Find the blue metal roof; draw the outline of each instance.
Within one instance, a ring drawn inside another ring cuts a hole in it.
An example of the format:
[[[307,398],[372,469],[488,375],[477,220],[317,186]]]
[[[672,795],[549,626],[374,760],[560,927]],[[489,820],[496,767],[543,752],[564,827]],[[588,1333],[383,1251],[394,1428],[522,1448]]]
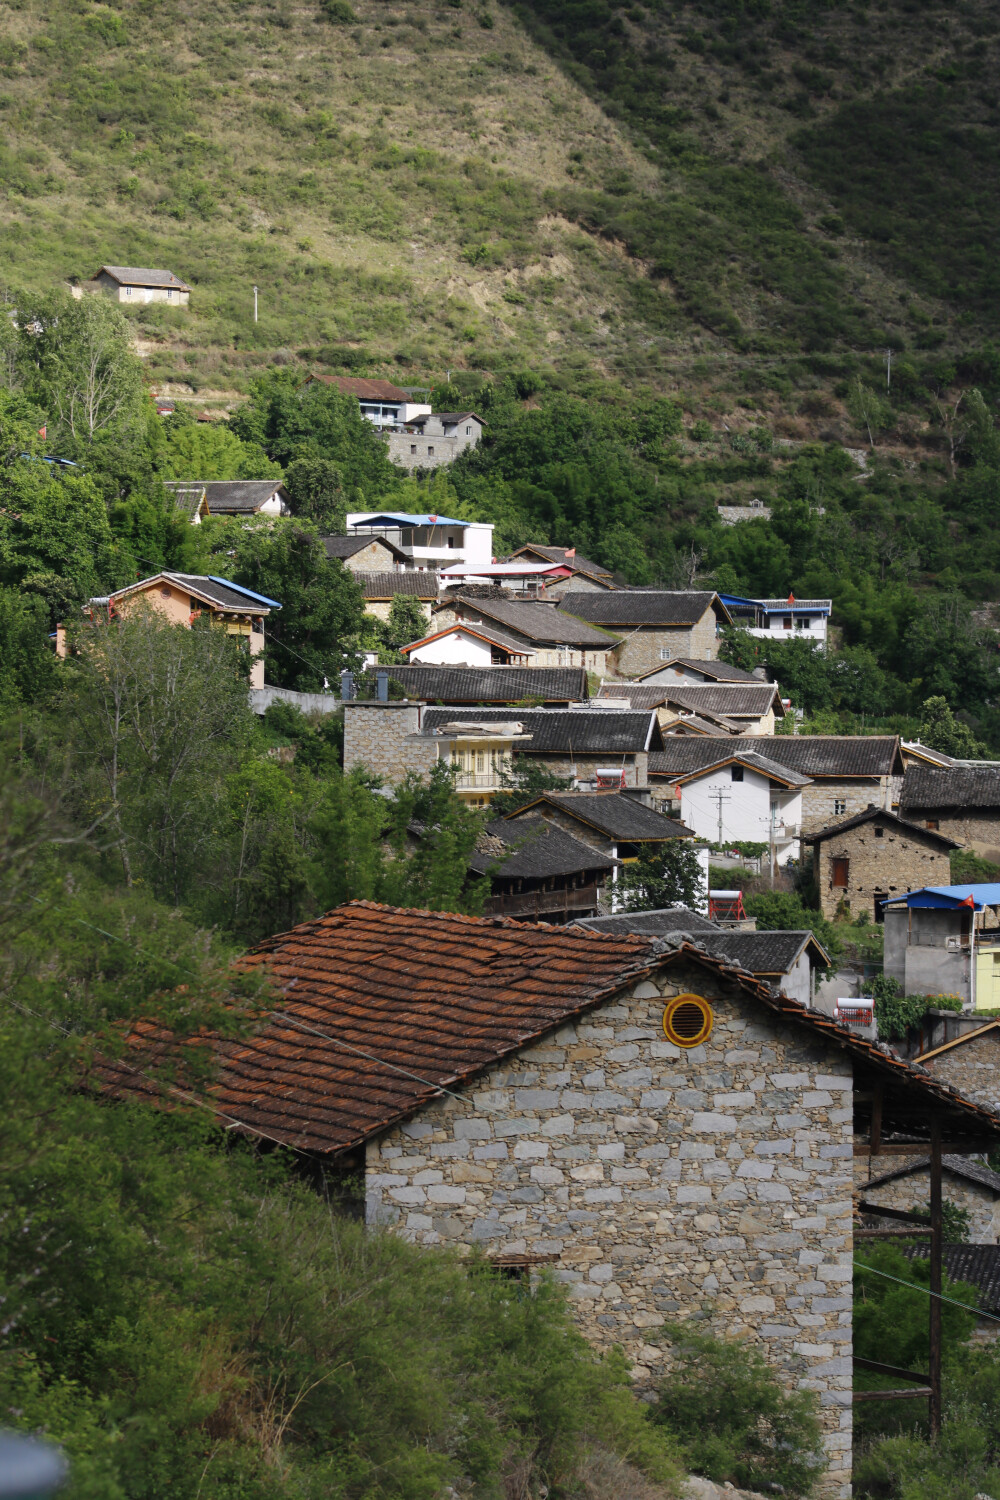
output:
[[[464,526],[467,522],[439,515],[381,512],[368,514],[363,521],[354,522],[354,529],[385,523],[392,523],[409,526],[453,525]]]
[[[928,887],[890,897],[882,905],[892,905],[903,902],[909,907],[916,908],[949,909],[965,906],[978,910],[994,906],[1000,906],[1000,883],[978,883],[950,886]]]
[[[281,603],[257,593],[235,583],[230,579],[214,575],[207,575],[214,581],[249,598],[254,601],[275,609],[282,609]]]

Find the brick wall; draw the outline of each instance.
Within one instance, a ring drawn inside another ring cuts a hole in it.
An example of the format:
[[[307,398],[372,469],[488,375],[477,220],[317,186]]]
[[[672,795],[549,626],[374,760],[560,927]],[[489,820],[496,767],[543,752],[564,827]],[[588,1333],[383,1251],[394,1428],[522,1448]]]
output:
[[[875,919],[874,893],[890,894],[919,888],[926,885],[950,884],[949,851],[936,848],[922,840],[907,836],[887,822],[881,826],[881,836],[877,836],[879,825],[869,822],[827,839],[813,848],[814,867],[823,915],[832,919],[843,900],[854,915],[866,910]],[[848,883],[846,888],[833,886],[833,861],[848,858]]]
[[[488,1252],[555,1255],[555,1276],[567,1284],[581,1328],[597,1346],[622,1345],[641,1387],[656,1378],[666,1354],[646,1337],[665,1320],[701,1313],[711,1329],[761,1346],[785,1383],[818,1391],[831,1467],[821,1493],[849,1495],[851,1430],[852,1086],[842,1055],[694,968],[639,986],[487,1071],[454,1098],[438,1100],[367,1148],[368,1221],[390,1223],[415,1243],[481,1246]],[[663,1038],[663,999],[689,988],[709,999],[716,1015],[713,1033],[705,1046],[681,1053]]]
[[[973,1243],[996,1244],[1000,1233],[1000,1198],[988,1189],[951,1173],[945,1168],[942,1173],[942,1190],[944,1201],[969,1212],[972,1223],[970,1238]],[[855,1164],[856,1188],[865,1200],[881,1206],[906,1210],[926,1208],[930,1199],[929,1170],[926,1166],[906,1176],[877,1187],[868,1187],[868,1159],[859,1158]],[[872,1176],[909,1164],[910,1158],[884,1157],[872,1159]]]
[[[970,1039],[930,1060],[925,1064],[935,1077],[993,1109],[1000,1109],[1000,1031],[989,1029],[980,1034],[974,1032]]]

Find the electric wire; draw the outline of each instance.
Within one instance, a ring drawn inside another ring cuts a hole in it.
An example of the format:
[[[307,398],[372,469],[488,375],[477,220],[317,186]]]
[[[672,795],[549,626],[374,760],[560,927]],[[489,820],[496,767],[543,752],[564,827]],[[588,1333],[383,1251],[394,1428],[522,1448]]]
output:
[[[856,1270],[873,1274],[929,1296],[963,1309],[976,1315],[1000,1324],[1000,1316],[989,1313],[979,1308],[971,1306],[917,1284],[909,1282],[861,1262],[854,1261],[853,1265]]]

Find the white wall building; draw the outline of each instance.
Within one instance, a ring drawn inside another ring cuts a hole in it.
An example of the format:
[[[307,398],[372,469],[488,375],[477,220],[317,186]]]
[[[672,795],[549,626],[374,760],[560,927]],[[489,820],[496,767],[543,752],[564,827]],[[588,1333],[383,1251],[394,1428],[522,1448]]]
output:
[[[768,639],[806,638],[825,651],[827,645],[828,625],[832,604],[831,599],[796,599],[792,593],[784,599],[743,598],[739,596],[719,595],[737,625],[756,637]]]
[[[487,568],[492,564],[493,523],[474,523],[432,514],[378,512],[352,513],[346,516],[346,531],[348,535],[371,534],[383,536],[404,553],[411,568],[436,571],[454,564]]]
[[[479,667],[495,665],[529,665],[537,654],[533,648],[488,627],[469,623],[459,623],[401,648],[408,662],[419,664],[472,666]]]
[[[728,754],[720,753],[720,761],[677,778],[675,798],[682,821],[700,837],[717,844],[762,843],[773,845],[775,861],[779,866],[798,856],[802,817],[802,788],[809,784],[809,779],[754,753]]]

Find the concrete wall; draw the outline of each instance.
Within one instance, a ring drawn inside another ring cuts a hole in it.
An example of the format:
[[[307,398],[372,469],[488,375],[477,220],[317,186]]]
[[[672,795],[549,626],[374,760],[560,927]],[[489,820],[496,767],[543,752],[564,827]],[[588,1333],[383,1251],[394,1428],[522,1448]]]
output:
[[[919,1170],[880,1186],[868,1187],[870,1161],[872,1177],[909,1164],[910,1158],[878,1157],[871,1159],[858,1158],[855,1164],[855,1185],[866,1201],[906,1211],[928,1207],[930,1196],[929,1169],[923,1165]],[[1000,1197],[987,1188],[952,1173],[945,1167],[942,1173],[942,1194],[945,1202],[967,1211],[972,1219],[970,1242],[982,1244],[996,1244],[1000,1235]]]
[[[824,916],[832,919],[843,901],[854,916],[865,910],[874,921],[876,914],[875,893],[896,894],[930,885],[950,884],[950,863],[947,849],[936,848],[923,840],[908,836],[889,823],[868,822],[827,839],[813,847],[813,865]],[[848,859],[848,885],[836,888],[833,883],[834,860]]]
[[[439,1099],[367,1147],[368,1222],[388,1223],[417,1244],[481,1245],[487,1252],[555,1255],[554,1272],[568,1287],[581,1329],[600,1348],[622,1345],[640,1388],[653,1383],[668,1357],[664,1344],[646,1337],[666,1320],[701,1315],[705,1328],[761,1347],[786,1386],[818,1391],[831,1468],[820,1493],[849,1495],[851,1434],[852,1080],[842,1055],[692,966],[637,986],[481,1075],[456,1098]],[[711,1001],[715,1029],[705,1046],[681,1052],[664,1039],[661,1023],[665,998],[691,990]]]
[[[617,674],[622,677],[636,677],[658,666],[663,659],[662,652],[666,651],[669,655],[705,660],[716,659],[718,655],[718,642],[716,636],[716,621],[714,611],[710,607],[696,624],[689,627],[642,627],[632,630],[624,626],[617,628],[623,639],[612,655],[611,661]]]
[[[251,710],[261,716],[274,701],[287,702],[297,707],[305,714],[316,713],[326,714],[338,711],[341,705],[339,698],[332,693],[301,693],[293,690],[267,685],[263,685],[251,690],[249,697]]]
[[[961,932],[958,914],[945,911],[903,910],[885,912],[884,955],[884,973],[900,982],[905,994],[950,994],[959,996],[966,1004],[970,1004],[970,955],[968,947],[953,951],[946,948],[946,938]]]
[[[744,767],[742,782],[732,781],[732,766],[725,766],[682,785],[680,818],[701,837],[713,842],[719,842],[719,804],[714,795],[721,792],[725,799],[722,803],[722,841],[767,841],[769,837],[771,796],[769,779],[760,773]],[[727,753],[723,744],[719,755]]]

